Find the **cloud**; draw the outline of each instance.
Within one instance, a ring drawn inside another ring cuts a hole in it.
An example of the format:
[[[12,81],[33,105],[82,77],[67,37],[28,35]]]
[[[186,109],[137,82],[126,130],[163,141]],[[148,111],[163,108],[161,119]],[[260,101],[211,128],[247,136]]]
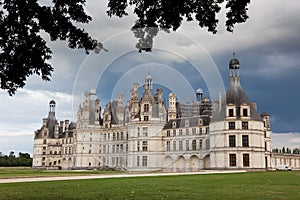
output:
[[[276,133],[272,132],[271,135],[271,148],[280,148],[285,147],[292,148],[300,148],[300,133],[295,132],[285,133]]]

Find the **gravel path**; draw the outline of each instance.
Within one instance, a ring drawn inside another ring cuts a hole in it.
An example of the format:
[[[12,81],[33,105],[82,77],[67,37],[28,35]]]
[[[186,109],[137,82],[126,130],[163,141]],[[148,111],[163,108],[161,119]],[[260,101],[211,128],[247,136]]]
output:
[[[193,172],[189,172],[183,173],[185,172],[179,173],[156,173],[136,174],[122,174],[102,175],[90,175],[74,176],[70,176],[50,177],[40,177],[20,178],[12,178],[0,179],[0,184],[3,183],[8,183],[29,182],[49,181],[68,180],[72,180],[93,179],[114,178],[135,177],[140,177],[161,176],[185,175],[198,174],[206,174],[227,173],[240,173],[247,172],[244,170],[230,170],[226,171],[212,170],[206,170],[208,171]]]

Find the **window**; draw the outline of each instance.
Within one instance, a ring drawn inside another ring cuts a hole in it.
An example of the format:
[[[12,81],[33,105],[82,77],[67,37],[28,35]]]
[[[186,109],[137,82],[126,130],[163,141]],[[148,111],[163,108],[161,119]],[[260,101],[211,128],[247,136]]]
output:
[[[229,147],[236,147],[236,140],[235,135],[229,135]]]
[[[232,166],[236,166],[236,154],[229,154],[229,165]]]
[[[179,141],[179,151],[182,151],[183,149],[183,141]]]
[[[142,149],[143,151],[147,151],[148,149],[148,142],[146,141],[142,141]]]
[[[243,108],[243,116],[248,116],[248,109],[247,108]]]
[[[117,134],[113,133],[113,141],[117,140],[116,139],[116,135]]]
[[[265,141],[265,151],[267,151],[267,143]]]
[[[170,130],[167,130],[167,137],[170,137]]]
[[[202,149],[203,144],[203,140],[201,139],[200,138],[199,145],[200,149]]]
[[[137,151],[140,151],[140,141],[137,141]]]
[[[233,117],[234,115],[234,109],[229,109],[229,117]]]
[[[186,135],[189,135],[189,129],[186,129]]]
[[[91,150],[89,150],[89,154],[91,154]]]
[[[167,146],[166,144],[167,151],[170,151],[170,141],[167,141]]]
[[[248,122],[242,122],[242,129],[246,130],[247,128],[248,130]]]
[[[206,131],[205,129],[207,135],[209,132],[209,127],[206,127]]]
[[[186,140],[186,150],[189,150],[189,140]]]
[[[249,140],[248,135],[242,135],[242,146],[245,147],[249,147]]]
[[[235,128],[235,122],[229,122],[229,130],[234,130]]]
[[[144,104],[144,112],[149,112],[149,104]]]
[[[202,128],[199,128],[199,134],[202,135]]]
[[[210,148],[210,140],[208,139],[206,139],[206,150],[209,150]]]
[[[147,165],[147,156],[142,156],[142,166],[146,167]]]
[[[140,166],[140,156],[137,156],[137,166]]]
[[[149,116],[144,116],[144,121],[149,121]]]
[[[192,128],[192,135],[196,135],[196,128]]]
[[[179,136],[180,136],[184,135],[182,133],[182,129],[179,129]]]
[[[43,144],[46,144],[46,139],[44,139],[43,142]]]
[[[91,136],[90,141],[92,141],[92,137]]]
[[[196,150],[196,140],[193,140],[192,143],[192,150]]]
[[[143,137],[147,137],[148,135],[148,127],[143,127]]]
[[[176,136],[176,130],[174,128],[173,132],[173,136]]]
[[[173,151],[176,151],[176,141],[173,141]]]
[[[250,166],[249,155],[250,154],[243,154],[243,166],[245,167],[249,167]]]

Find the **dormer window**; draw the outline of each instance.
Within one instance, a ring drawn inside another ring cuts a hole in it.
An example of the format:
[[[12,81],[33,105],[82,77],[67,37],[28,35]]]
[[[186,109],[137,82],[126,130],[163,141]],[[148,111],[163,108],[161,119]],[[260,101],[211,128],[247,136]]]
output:
[[[176,128],[176,122],[173,122],[172,127],[175,128]]]
[[[189,126],[189,121],[187,120],[186,119],[185,124],[186,127]]]
[[[198,125],[201,126],[203,125],[203,119],[201,117],[198,122]]]

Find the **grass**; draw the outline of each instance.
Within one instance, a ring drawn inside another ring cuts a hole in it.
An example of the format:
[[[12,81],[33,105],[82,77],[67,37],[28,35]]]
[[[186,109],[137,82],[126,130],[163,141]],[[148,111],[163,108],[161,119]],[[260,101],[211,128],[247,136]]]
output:
[[[14,183],[0,184],[0,199],[223,199],[243,199],[261,199],[263,200],[274,199],[278,200],[283,199],[300,199],[300,172],[295,171],[289,172],[281,172],[273,171],[271,172],[256,172],[229,174],[190,175],[172,176],[141,177],[127,178],[94,179],[86,180],[57,181],[20,183]]]
[[[0,168],[0,178],[9,178],[32,177],[36,177],[65,176],[73,176],[88,175],[107,174],[117,174],[124,173],[126,172],[112,171],[97,171],[93,170],[83,171],[62,171],[60,170],[56,171],[52,170],[32,169],[29,167],[11,167],[13,168],[6,167],[2,167],[4,168]]]

